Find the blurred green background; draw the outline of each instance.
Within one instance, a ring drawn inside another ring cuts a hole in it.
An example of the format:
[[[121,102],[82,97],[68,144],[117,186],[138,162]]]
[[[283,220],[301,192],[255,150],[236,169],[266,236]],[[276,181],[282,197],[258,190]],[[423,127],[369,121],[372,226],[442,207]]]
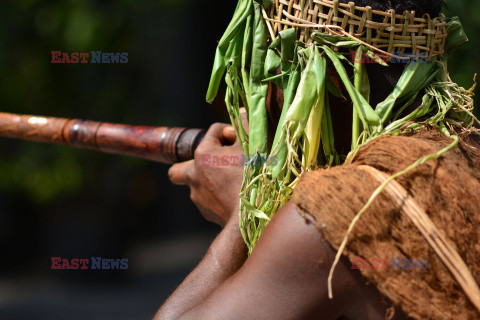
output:
[[[19,1],[2,1],[0,5],[0,111],[7,112],[72,117],[134,124],[184,126],[207,126],[217,110],[204,103],[204,95],[217,38],[221,36],[223,26],[209,30],[213,23],[204,23],[205,17],[196,17],[195,11],[205,11],[200,4],[188,0],[162,1],[46,1],[23,0]],[[99,155],[49,146],[15,142],[3,144],[0,166],[0,189],[10,193],[15,190],[40,205],[58,201],[59,197],[79,196],[79,193],[105,193],[98,170],[104,168],[106,162],[124,167],[126,171],[139,170],[147,165],[144,161]],[[50,64],[52,49],[67,52],[89,52],[96,49],[105,52],[129,52],[129,61],[127,65]],[[226,20],[230,13],[228,6],[223,19],[211,18],[220,21]]]
[[[216,226],[204,221],[190,200],[188,188],[170,185],[167,174],[169,166],[138,159],[50,145],[4,139],[0,140],[0,319],[149,319],[164,300],[199,260],[218,230]],[[217,43],[230,19],[236,3],[203,2],[187,0],[132,1],[128,0],[76,0],[64,1],[42,0],[1,0],[0,5],[0,112],[6,112],[85,119],[143,125],[207,128],[214,122],[227,120],[221,99],[211,106],[204,100]],[[50,257],[88,258],[93,256],[130,259],[129,270],[121,272],[50,271]],[[51,64],[51,50],[66,52],[129,52],[128,64]]]
[[[480,8],[478,0],[446,0],[447,9],[443,11],[447,17],[454,16],[459,16],[468,37],[470,41],[449,58],[448,65],[452,80],[467,89],[471,87],[473,83],[473,75],[480,72]],[[475,100],[476,115],[480,115],[478,104],[478,99]],[[475,92],[478,96],[479,90],[478,86]],[[478,79],[480,83],[480,76]]]
[[[137,159],[34,143],[0,139],[0,252],[0,319],[21,319],[25,318],[48,319],[140,319],[148,317],[196,262],[218,229],[203,220],[189,201],[187,188],[170,185],[167,176],[168,166]],[[71,0],[67,1],[37,0],[1,0],[0,5],[0,112],[7,112],[86,119],[133,124],[180,126],[207,128],[214,121],[228,121],[220,98],[214,105],[207,105],[204,101],[216,45],[232,14],[236,1],[157,0],[153,1],[114,0]],[[471,88],[473,74],[480,71],[480,7],[477,0],[449,0],[446,16],[460,15],[470,42],[449,59],[449,68],[452,78],[465,88]],[[123,273],[109,273],[51,272],[50,256],[87,257],[130,257],[130,269]],[[51,64],[51,51],[55,50],[66,52],[89,52],[93,50],[129,53],[129,64]],[[51,282],[66,290],[69,299],[63,300],[49,290]],[[92,308],[87,296],[100,297],[105,300]],[[168,243],[180,243],[186,246],[181,249]],[[190,252],[193,242],[201,245]],[[135,255],[143,251],[142,260]],[[75,310],[77,315],[64,316]],[[183,250],[185,256],[174,256]]]

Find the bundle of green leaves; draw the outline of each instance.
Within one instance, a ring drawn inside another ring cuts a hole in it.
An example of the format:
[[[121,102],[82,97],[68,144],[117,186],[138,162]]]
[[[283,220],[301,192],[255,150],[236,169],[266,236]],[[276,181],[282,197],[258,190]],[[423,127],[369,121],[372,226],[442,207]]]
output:
[[[243,237],[251,252],[269,220],[289,199],[302,172],[340,164],[353,155],[365,144],[385,134],[400,134],[407,131],[430,127],[436,128],[449,136],[453,136],[452,145],[438,153],[416,162],[410,170],[422,163],[439,157],[458,143],[456,133],[473,129],[472,125],[476,119],[473,115],[473,89],[465,90],[451,81],[446,68],[446,59],[451,52],[467,41],[460,22],[457,18],[450,19],[447,25],[448,37],[443,58],[436,58],[426,63],[414,62],[407,64],[395,88],[387,98],[376,106],[369,104],[370,82],[363,59],[356,59],[353,64],[341,53],[367,55],[378,64],[388,65],[373,48],[367,47],[360,41],[342,34],[311,33],[311,43],[297,42],[295,29],[285,29],[269,43],[266,25],[262,15],[262,6],[268,6],[271,2],[262,3],[252,0],[240,0],[232,20],[218,46],[207,98],[210,103],[215,98],[224,75],[227,86],[225,100],[226,106],[244,153],[263,159],[274,157],[278,160],[274,165],[253,159],[244,169],[244,180],[240,197],[240,225]],[[339,155],[335,148],[334,133],[328,95],[342,96],[340,92],[327,75],[327,64],[332,65],[346,90],[353,106],[352,140],[350,154]],[[269,82],[275,83],[284,92],[284,103],[272,147],[268,146],[268,118],[266,104]],[[423,92],[422,104],[406,116],[404,111]],[[243,106],[247,110],[249,129],[247,133],[241,122],[240,110]],[[348,75],[348,68],[352,69],[353,83]]]

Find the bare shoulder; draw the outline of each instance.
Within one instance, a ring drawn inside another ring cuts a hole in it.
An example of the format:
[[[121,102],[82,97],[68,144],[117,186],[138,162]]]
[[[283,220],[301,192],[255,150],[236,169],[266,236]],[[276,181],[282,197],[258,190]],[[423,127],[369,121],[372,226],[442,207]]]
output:
[[[327,284],[325,275],[328,271],[329,262],[333,259],[334,253],[315,228],[300,216],[293,205],[287,204],[277,214],[268,225],[259,240],[253,252],[239,271],[222,284],[196,311],[196,319],[316,319],[335,320],[341,317],[343,308],[349,297],[344,296],[348,293],[347,287],[353,284],[354,279],[348,276],[339,278],[336,288],[338,289],[336,299],[330,301],[327,296]],[[340,268],[347,269],[346,265]]]
[[[343,258],[336,269],[333,281],[333,289],[334,299],[329,299],[327,281],[329,272],[337,251],[324,239],[321,233],[310,221],[302,217],[295,204],[289,203],[275,216],[266,229],[252,255],[247,261],[244,271],[256,270],[260,276],[266,276],[261,292],[269,295],[274,294],[273,298],[289,308],[280,308],[284,319],[343,319],[341,316],[351,320],[360,319],[384,319],[388,307],[375,287],[367,284],[365,280],[357,270],[352,270],[352,265],[347,258]]]
[[[342,319],[355,320],[359,319],[384,320],[387,307],[375,287],[368,285],[357,270],[352,270],[350,262],[346,259],[342,260],[336,270],[333,283],[334,300],[328,299],[327,280],[329,271],[336,252],[324,239],[315,226],[302,217],[293,203],[289,203],[278,212],[266,228],[252,254],[238,271],[219,286],[207,299],[183,316],[182,319],[240,319],[282,319],[286,320],[307,319],[337,320]]]
[[[410,136],[385,136],[370,143],[359,151],[351,164],[304,174],[295,189],[293,200],[299,212],[320,230],[324,238],[336,248],[340,246],[353,220],[365,205],[380,183],[361,167],[366,165],[391,175],[403,170],[422,157],[436,153],[452,143],[452,139],[433,131],[426,131]],[[480,152],[474,147],[461,140],[460,144],[438,159],[427,162],[396,179],[410,194],[419,207],[423,207],[439,230],[448,230],[448,239],[457,244],[465,243],[465,239],[478,238],[478,227],[471,217],[477,217],[480,195],[471,191],[480,189]],[[393,203],[387,194],[381,193],[355,225],[344,253],[351,258],[360,258],[366,261],[392,261],[396,257],[407,259],[423,259],[433,266],[442,263],[399,205]],[[375,263],[361,270],[366,279],[377,284],[384,295],[404,308],[410,315],[421,314],[421,318],[435,310],[444,315],[448,312],[440,304],[434,307],[432,301],[448,301],[449,295],[458,297],[459,305],[467,305],[464,294],[455,288],[455,279],[442,268],[429,267],[428,272],[398,272],[392,267],[375,267]],[[459,244],[458,251],[468,266],[474,270],[478,269],[478,258],[470,258],[471,246]],[[444,318],[453,318],[456,311],[448,310],[450,314]],[[408,293],[402,295],[401,289]],[[439,286],[446,289],[438,290]]]

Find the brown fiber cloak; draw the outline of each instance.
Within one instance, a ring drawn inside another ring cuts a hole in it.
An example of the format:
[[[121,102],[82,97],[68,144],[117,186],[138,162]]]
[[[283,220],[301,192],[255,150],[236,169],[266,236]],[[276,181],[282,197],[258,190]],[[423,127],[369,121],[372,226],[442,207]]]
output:
[[[360,258],[369,261],[405,261],[405,267],[395,267],[391,263],[385,268],[362,268],[362,274],[396,305],[412,318],[422,320],[480,319],[480,314],[471,303],[452,275],[412,222],[384,191],[377,198],[361,218],[354,229],[344,253],[352,260]],[[326,239],[334,248],[338,249],[351,222],[380,184],[369,172],[361,169],[360,165],[370,166],[390,175],[403,170],[423,156],[436,153],[451,144],[452,140],[437,131],[431,130],[405,136],[385,136],[370,143],[361,149],[350,164],[328,169],[305,173],[294,191],[293,200],[302,215],[314,223]],[[396,179],[426,213],[445,238],[449,240],[468,267],[476,282],[480,282],[480,151],[462,141],[458,146],[437,160],[427,162],[409,173]]]

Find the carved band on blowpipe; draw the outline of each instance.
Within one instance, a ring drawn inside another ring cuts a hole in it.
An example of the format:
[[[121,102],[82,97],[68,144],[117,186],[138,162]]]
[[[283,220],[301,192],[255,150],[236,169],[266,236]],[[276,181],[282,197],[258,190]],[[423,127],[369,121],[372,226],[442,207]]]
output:
[[[181,162],[193,159],[195,149],[204,137],[205,130],[170,127],[135,126],[82,120],[22,115],[13,114],[0,112],[0,137],[4,137],[64,145],[110,153],[139,157],[163,163],[170,164]]]

